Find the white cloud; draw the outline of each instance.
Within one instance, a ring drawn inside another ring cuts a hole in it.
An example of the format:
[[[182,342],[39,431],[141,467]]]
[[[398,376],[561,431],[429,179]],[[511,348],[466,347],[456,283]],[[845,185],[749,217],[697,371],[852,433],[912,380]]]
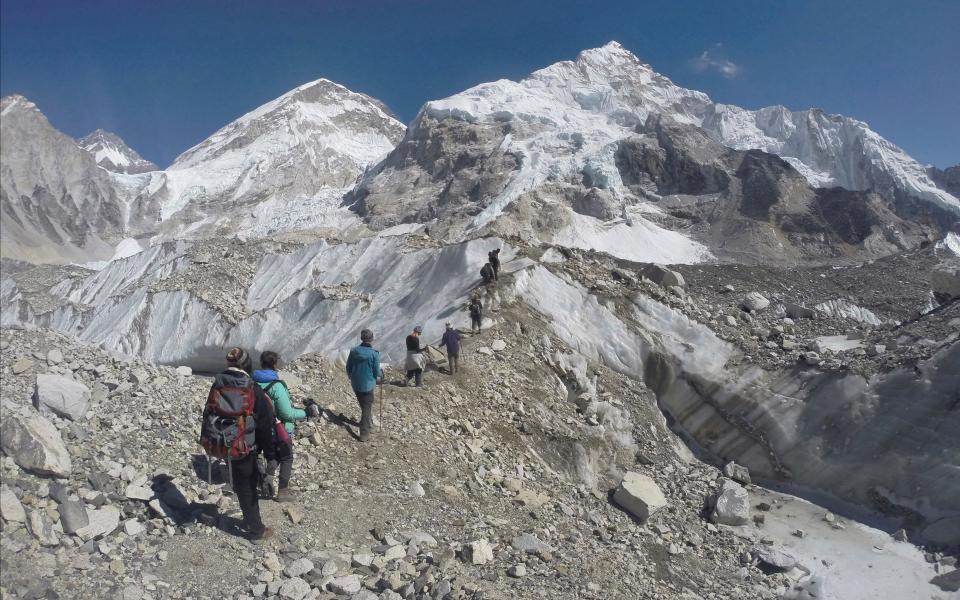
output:
[[[718,43],[705,50],[697,57],[691,60],[693,67],[699,72],[710,70],[714,70],[727,78],[731,78],[735,77],[741,73],[742,68],[727,58],[724,54],[722,44]]]

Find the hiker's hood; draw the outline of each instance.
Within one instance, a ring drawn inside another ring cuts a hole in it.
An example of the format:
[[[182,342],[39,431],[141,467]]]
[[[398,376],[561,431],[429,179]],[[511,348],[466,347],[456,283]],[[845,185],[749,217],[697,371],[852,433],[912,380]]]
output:
[[[260,369],[254,371],[252,376],[254,380],[259,383],[265,383],[279,380],[278,374],[275,370],[267,369]]]
[[[215,379],[218,384],[229,387],[246,387],[250,381],[250,376],[245,372],[240,369],[233,367],[229,367],[223,372],[217,375]]]

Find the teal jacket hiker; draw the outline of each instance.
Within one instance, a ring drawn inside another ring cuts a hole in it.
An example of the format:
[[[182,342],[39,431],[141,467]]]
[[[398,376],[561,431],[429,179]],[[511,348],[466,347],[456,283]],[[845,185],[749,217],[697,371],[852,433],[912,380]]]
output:
[[[293,434],[295,430],[295,421],[306,419],[307,415],[303,409],[295,408],[292,403],[286,383],[280,380],[276,371],[267,369],[253,371],[253,378],[261,388],[265,390],[273,401],[276,418],[283,423],[288,433]]]
[[[376,386],[377,380],[381,375],[380,354],[370,345],[365,343],[355,347],[350,351],[346,365],[346,370],[350,378],[354,392],[363,393],[371,392]]]

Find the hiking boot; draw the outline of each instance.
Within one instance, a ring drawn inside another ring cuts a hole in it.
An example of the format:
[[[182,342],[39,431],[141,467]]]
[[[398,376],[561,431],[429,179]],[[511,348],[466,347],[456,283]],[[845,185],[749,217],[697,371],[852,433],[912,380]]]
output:
[[[251,533],[249,536],[249,540],[252,542],[261,542],[266,540],[272,537],[274,533],[273,529],[269,527],[265,527],[258,533]]]
[[[362,431],[359,436],[359,440],[362,442],[367,442],[369,439],[370,435],[368,431]]]
[[[280,488],[276,495],[276,501],[280,503],[286,502],[290,502],[294,500],[294,495],[292,491],[288,488]]]

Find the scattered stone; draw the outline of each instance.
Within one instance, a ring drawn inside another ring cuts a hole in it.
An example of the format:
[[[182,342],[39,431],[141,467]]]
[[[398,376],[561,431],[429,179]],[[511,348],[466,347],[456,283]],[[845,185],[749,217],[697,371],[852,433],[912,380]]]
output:
[[[285,600],[302,600],[310,594],[311,590],[309,583],[299,577],[296,577],[286,580],[282,583],[278,591],[279,596]]]
[[[334,578],[328,583],[327,588],[335,594],[347,595],[359,592],[362,586],[359,576],[353,574]]]
[[[63,443],[60,433],[52,423],[39,413],[33,412],[27,415],[5,415],[0,426],[0,435],[3,452],[14,459],[17,465],[26,470],[42,475],[50,475],[58,477],[68,477],[72,470],[71,458]]]
[[[616,504],[640,520],[645,520],[667,506],[667,500],[659,487],[653,479],[643,474],[630,471],[625,474],[623,479],[613,495],[613,499]]]
[[[797,566],[798,560],[795,556],[779,549],[764,545],[758,545],[751,550],[751,554],[770,569],[779,572],[785,572]]]
[[[506,349],[506,343],[503,339],[498,339],[491,342],[490,348],[495,352],[500,352]]]
[[[640,273],[645,278],[663,287],[678,287],[682,288],[686,287],[686,283],[682,275],[678,272],[656,264],[652,264],[643,268]]]
[[[120,516],[120,512],[118,508],[109,505],[96,510],[87,511],[89,522],[87,526],[76,531],[76,534],[85,541],[102,537],[110,534],[119,526]]]
[[[525,577],[527,575],[527,571],[525,566],[521,564],[511,566],[508,570],[507,573],[510,577],[519,578]]]
[[[188,377],[192,376],[193,372],[191,367],[181,365],[176,368],[176,374],[180,377]]]
[[[514,537],[511,544],[514,549],[525,554],[541,554],[554,551],[551,547],[532,534],[525,533],[518,536]]]
[[[19,375],[31,369],[34,365],[34,361],[30,358],[22,357],[14,362],[11,367],[14,374]]]
[[[408,488],[408,492],[411,496],[419,498],[425,496],[426,492],[422,486],[418,481],[414,481],[409,484]]]
[[[314,565],[308,558],[300,558],[290,563],[283,571],[286,576],[293,578],[300,577],[314,569]]]
[[[908,537],[906,531],[903,529],[897,529],[892,535],[893,539],[902,542],[908,542]]]
[[[127,535],[131,537],[135,537],[143,533],[145,529],[144,525],[137,520],[132,518],[124,522],[124,531]]]
[[[49,373],[36,375],[33,400],[35,408],[42,411],[49,410],[61,417],[76,421],[84,417],[88,409],[91,396],[90,390],[82,383],[61,375]]]
[[[46,359],[48,363],[52,365],[59,364],[63,362],[64,358],[62,351],[58,348],[53,348],[47,352]]]
[[[937,586],[943,591],[952,592],[960,591],[960,569],[956,569],[954,570],[937,576],[930,580],[930,583]]]
[[[303,518],[303,514],[301,510],[294,506],[287,506],[284,508],[284,512],[288,517],[293,525],[299,524]]]

